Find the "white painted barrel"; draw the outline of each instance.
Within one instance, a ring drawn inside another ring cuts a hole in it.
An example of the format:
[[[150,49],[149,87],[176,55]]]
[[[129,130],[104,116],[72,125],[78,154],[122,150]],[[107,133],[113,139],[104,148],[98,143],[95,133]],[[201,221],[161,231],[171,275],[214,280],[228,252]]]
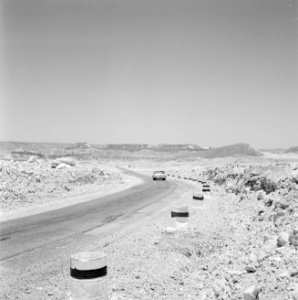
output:
[[[187,206],[181,206],[179,207],[172,207],[171,212],[171,217],[174,221],[174,225],[179,228],[182,227],[186,227],[188,224],[189,215],[189,211]]]
[[[205,203],[204,198],[204,194],[202,193],[194,193],[192,199],[193,197],[192,206],[196,208],[200,208],[204,207]]]
[[[210,192],[211,190],[210,185],[205,183],[204,185],[203,183],[202,190],[204,192]]]
[[[84,251],[71,255],[70,264],[70,274],[71,278],[70,282],[71,288],[71,300],[108,300],[109,298],[107,272],[107,259],[106,255],[102,252],[98,251],[94,252]]]
[[[200,193],[194,193],[193,195],[193,199],[196,200],[203,201],[204,199],[204,194]]]

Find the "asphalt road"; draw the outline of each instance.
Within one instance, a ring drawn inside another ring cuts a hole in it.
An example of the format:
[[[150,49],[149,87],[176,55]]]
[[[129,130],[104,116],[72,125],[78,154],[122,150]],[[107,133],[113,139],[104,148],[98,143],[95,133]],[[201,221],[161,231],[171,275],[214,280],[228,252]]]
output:
[[[8,221],[4,222],[0,222],[0,261],[10,260],[31,252],[37,249],[56,242],[67,240],[108,224],[123,216],[131,214],[136,211],[162,199],[174,191],[176,187],[176,183],[172,181],[152,181],[152,177],[141,175],[127,170],[127,173],[143,179],[144,183],[127,190],[118,193],[71,206],[60,209],[47,212],[36,215]]]

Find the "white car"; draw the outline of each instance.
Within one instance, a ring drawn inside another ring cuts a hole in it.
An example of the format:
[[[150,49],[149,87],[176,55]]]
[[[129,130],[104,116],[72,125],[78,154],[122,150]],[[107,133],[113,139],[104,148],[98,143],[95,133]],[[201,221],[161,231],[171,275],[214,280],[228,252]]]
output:
[[[155,171],[152,176],[153,180],[166,180],[166,175],[164,171]]]

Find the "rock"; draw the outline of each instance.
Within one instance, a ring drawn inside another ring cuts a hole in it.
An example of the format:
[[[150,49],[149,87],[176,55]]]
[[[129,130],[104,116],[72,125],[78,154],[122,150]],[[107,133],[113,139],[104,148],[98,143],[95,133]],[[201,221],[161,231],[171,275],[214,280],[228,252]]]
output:
[[[290,272],[290,276],[292,277],[296,277],[297,279],[298,275],[298,269],[294,268],[296,269],[292,269]]]
[[[289,272],[287,270],[283,272],[278,275],[278,278],[283,279],[291,277],[290,276]]]
[[[275,225],[276,226],[278,225],[280,217],[282,217],[286,215],[286,213],[285,212],[281,210],[277,210],[277,211],[272,213],[269,218],[269,220],[271,220]]]
[[[57,160],[58,162],[67,164],[71,166],[75,166],[76,164],[76,160],[74,158],[70,157],[61,157],[63,158],[58,158]]]
[[[166,227],[164,232],[168,234],[172,234],[176,232],[176,229],[172,227],[168,226],[170,227]]]
[[[270,256],[270,255],[274,254],[275,250],[276,250],[277,242],[277,238],[271,238],[267,240],[259,250],[257,255],[258,261],[259,263]]]
[[[37,156],[30,156],[30,158],[28,160],[29,163],[31,163],[35,162],[37,158],[35,157]]]
[[[224,293],[226,286],[225,280],[223,279],[219,280],[216,280],[213,285],[213,287],[212,285],[213,291],[216,297],[218,297],[223,293]]]
[[[273,204],[274,200],[272,198],[269,198],[265,199],[265,206],[267,207],[271,207]]]
[[[298,227],[296,228],[294,228],[289,237],[289,242],[291,245],[298,246]]]
[[[249,287],[243,292],[243,299],[246,300],[256,300],[258,299],[259,291],[258,287],[254,285]]]
[[[66,185],[65,184],[64,188],[66,191],[70,191],[70,188]]]
[[[51,168],[56,168],[59,164],[59,162],[57,161],[52,161],[51,164]]]
[[[57,169],[61,169],[70,168],[71,166],[67,164],[63,163],[59,163],[59,165],[55,168]]]
[[[264,219],[264,217],[265,211],[262,209],[258,211],[258,219],[259,221],[263,221]]]
[[[290,204],[284,201],[276,201],[275,204],[275,208],[279,208],[283,210],[287,209],[290,205]]]
[[[298,184],[298,169],[296,169],[292,171],[291,179],[294,183]]]
[[[258,263],[257,256],[255,254],[251,253],[248,257],[246,261],[246,264],[245,269],[248,273],[252,273],[256,272],[256,268],[258,267]]]
[[[277,240],[277,246],[280,247],[284,246],[285,245],[289,242],[289,234],[286,232],[282,232],[278,235]]]
[[[73,167],[74,165],[75,167],[76,163],[75,159],[74,159],[70,157],[61,157],[63,158],[59,158],[55,160],[51,163],[51,167],[54,168],[56,168],[59,164],[63,163]]]

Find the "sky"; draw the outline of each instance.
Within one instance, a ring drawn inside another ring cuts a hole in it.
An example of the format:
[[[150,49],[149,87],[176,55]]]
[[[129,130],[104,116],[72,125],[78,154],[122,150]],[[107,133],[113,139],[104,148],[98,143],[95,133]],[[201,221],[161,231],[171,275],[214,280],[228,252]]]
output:
[[[0,141],[52,142],[85,142],[97,144],[118,143],[195,143],[201,146],[219,146],[241,142],[246,142],[257,148],[285,148],[298,145],[298,9],[297,0],[89,0],[0,0]]]

